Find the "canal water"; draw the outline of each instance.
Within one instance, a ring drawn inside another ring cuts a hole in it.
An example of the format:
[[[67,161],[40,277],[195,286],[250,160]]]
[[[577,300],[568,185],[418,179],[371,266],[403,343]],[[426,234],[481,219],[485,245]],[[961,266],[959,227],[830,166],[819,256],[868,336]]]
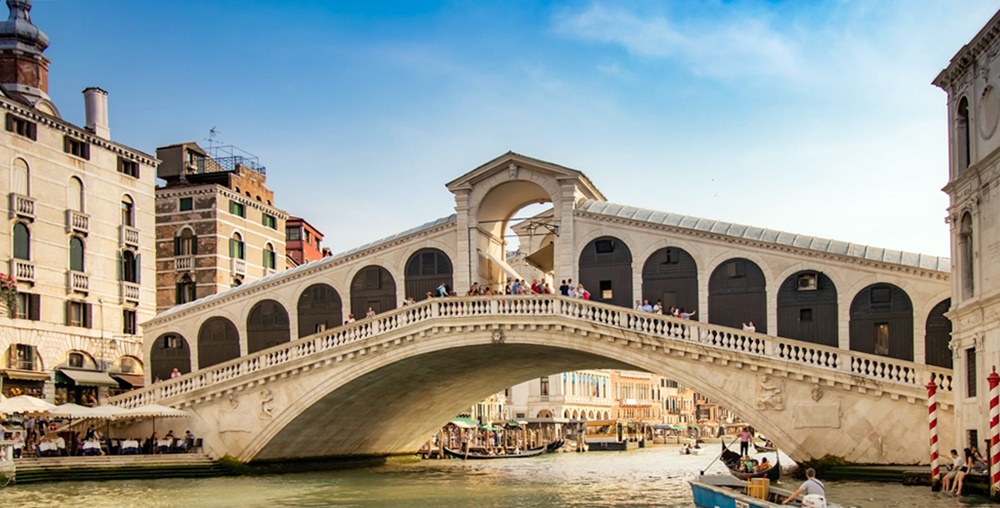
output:
[[[352,470],[246,477],[62,483],[16,486],[0,490],[0,505],[23,508],[62,506],[106,508],[115,507],[159,508],[178,507],[271,507],[460,508],[625,507],[689,507],[693,505],[688,482],[715,457],[679,455],[675,446],[658,446],[624,452],[557,453],[528,459],[482,461],[436,460],[393,464]],[[851,482],[827,482],[829,499],[846,507],[951,507],[988,506],[986,498],[957,497],[931,492],[928,487],[905,487],[901,485]],[[789,478],[782,485],[796,487],[798,482]],[[718,463],[709,472],[726,473]],[[783,457],[782,464],[792,463]]]

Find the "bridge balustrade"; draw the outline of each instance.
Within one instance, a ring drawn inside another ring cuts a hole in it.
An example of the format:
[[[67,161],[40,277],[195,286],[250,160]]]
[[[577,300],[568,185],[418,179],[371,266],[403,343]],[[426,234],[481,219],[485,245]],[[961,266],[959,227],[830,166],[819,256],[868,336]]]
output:
[[[894,383],[920,388],[929,380],[935,382],[942,392],[952,392],[952,370],[814,344],[667,316],[642,312],[595,302],[552,295],[500,295],[502,296],[434,298],[396,309],[374,317],[328,330],[112,398],[111,403],[124,407],[133,407],[191,393],[203,388],[330,351],[342,346],[432,320],[474,318],[486,316],[555,316],[584,321],[646,336],[701,345],[708,354],[713,350],[740,353],[751,357],[776,359],[786,363],[845,372],[872,381]]]

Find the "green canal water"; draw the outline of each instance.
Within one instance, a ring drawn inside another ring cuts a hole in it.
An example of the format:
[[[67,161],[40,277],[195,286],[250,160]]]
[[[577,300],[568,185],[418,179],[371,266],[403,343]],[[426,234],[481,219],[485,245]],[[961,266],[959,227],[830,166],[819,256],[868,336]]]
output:
[[[199,479],[174,479],[134,481],[78,482],[16,486],[0,490],[0,506],[24,508],[47,507],[101,508],[120,507],[280,507],[453,508],[630,507],[691,507],[693,502],[687,481],[710,463],[714,456],[681,456],[675,447],[660,446],[624,452],[559,453],[528,459],[482,461],[436,460],[408,463],[396,463],[361,469],[280,475]],[[901,485],[849,482],[828,482],[829,499],[846,507],[963,507],[988,505],[983,498],[965,497],[959,498],[931,492],[928,487],[905,487]],[[717,464],[708,471],[721,473],[725,470]],[[782,484],[797,486],[797,482],[789,479]]]

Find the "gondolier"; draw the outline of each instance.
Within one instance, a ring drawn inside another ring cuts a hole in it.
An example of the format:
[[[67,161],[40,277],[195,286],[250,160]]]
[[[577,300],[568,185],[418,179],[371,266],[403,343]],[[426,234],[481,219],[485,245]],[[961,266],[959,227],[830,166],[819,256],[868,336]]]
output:
[[[740,455],[744,456],[749,454],[749,445],[752,438],[752,434],[749,429],[745,425],[739,434],[740,440]]]

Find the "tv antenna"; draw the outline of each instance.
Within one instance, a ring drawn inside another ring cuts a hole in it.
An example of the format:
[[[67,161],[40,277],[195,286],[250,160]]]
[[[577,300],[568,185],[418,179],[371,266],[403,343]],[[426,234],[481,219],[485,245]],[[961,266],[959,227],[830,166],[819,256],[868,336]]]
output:
[[[208,142],[209,148],[211,150],[216,142],[217,136],[222,133],[214,126],[210,129],[208,138],[206,138]]]

